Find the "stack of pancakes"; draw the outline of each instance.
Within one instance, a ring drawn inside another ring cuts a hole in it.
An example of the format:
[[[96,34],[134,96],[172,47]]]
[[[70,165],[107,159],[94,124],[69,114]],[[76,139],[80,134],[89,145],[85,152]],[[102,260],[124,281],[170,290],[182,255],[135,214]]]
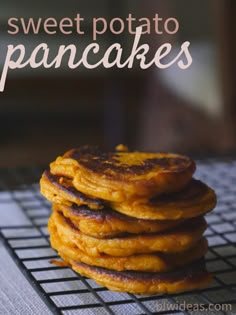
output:
[[[200,288],[208,284],[212,277],[205,269],[204,256],[207,250],[207,240],[202,236],[207,226],[203,215],[213,209],[216,203],[216,197],[214,191],[201,181],[192,178],[195,168],[195,164],[192,160],[185,156],[167,153],[153,153],[120,151],[108,152],[103,151],[96,147],[86,146],[70,150],[50,164],[50,169],[43,173],[40,183],[42,194],[53,203],[53,212],[49,220],[50,239],[52,247],[56,249],[66,264],[71,266],[75,271],[92,279],[112,290],[141,294],[171,293]]]

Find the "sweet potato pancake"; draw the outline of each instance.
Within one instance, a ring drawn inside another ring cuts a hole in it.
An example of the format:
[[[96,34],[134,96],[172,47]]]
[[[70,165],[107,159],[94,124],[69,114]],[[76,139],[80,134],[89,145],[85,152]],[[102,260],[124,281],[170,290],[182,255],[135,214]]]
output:
[[[111,202],[102,200],[97,198],[89,197],[75,189],[71,180],[59,176],[53,175],[48,171],[45,170],[40,181],[41,193],[50,201],[59,204],[70,206],[74,203],[80,206],[85,205],[94,210],[98,210],[104,208],[112,208],[131,217],[150,220],[169,220],[168,224],[163,224],[163,231],[166,226],[175,226],[174,222],[169,222],[172,220],[177,220],[183,218],[189,218],[201,215],[213,209],[216,204],[216,196],[213,190],[205,184],[198,180],[192,179],[188,185],[182,191],[170,194],[165,194],[149,199],[130,200],[122,203]],[[161,221],[158,225],[161,226]]]
[[[126,146],[120,145],[115,152],[103,151],[97,147],[85,146],[70,150],[50,164],[50,169],[44,172],[40,181],[41,192],[47,199],[53,203],[53,212],[48,223],[51,245],[64,261],[54,262],[59,266],[70,266],[77,272],[112,290],[137,294],[147,294],[174,293],[196,289],[206,286],[213,277],[205,269],[204,256],[208,248],[207,240],[202,236],[207,226],[203,215],[213,209],[216,204],[216,196],[213,190],[205,184],[193,178],[195,163],[188,157],[174,153],[129,152]]]
[[[66,262],[70,264],[75,271],[87,277],[94,279],[99,284],[105,286],[109,289],[114,291],[125,292],[136,294],[143,294],[147,295],[151,294],[168,293],[174,293],[192,290],[207,286],[212,279],[212,275],[206,271],[204,261],[200,260],[176,270],[168,272],[160,273],[128,271],[116,271],[89,265],[71,259],[67,259]]]
[[[102,151],[96,147],[83,146],[79,148],[70,150],[62,157],[58,157],[55,162],[51,163],[50,168],[52,174],[69,177],[73,179],[73,183],[76,189],[88,195],[107,200],[117,202],[121,202],[132,199],[139,199],[143,197],[150,197],[164,193],[180,191],[189,182],[195,170],[195,163],[187,157],[181,155],[168,153],[121,152],[108,152]]]
[[[184,223],[178,227],[166,232],[136,235],[129,234],[123,237],[108,238],[104,239],[99,239],[83,234],[75,227],[71,221],[58,212],[54,212],[49,219],[49,230],[51,229],[51,225],[56,225],[58,236],[66,243],[70,243],[71,241],[82,251],[91,256],[98,256],[102,253],[114,256],[127,256],[135,254],[156,252],[157,251],[169,253],[177,253],[188,249],[194,246],[197,241],[201,239],[202,235],[206,228],[206,221],[201,217],[188,220],[188,222]]]
[[[216,196],[214,191],[209,187],[205,184],[198,180],[192,179],[190,182],[182,191],[170,194],[164,194],[151,199],[147,199],[139,200],[131,202],[115,203],[111,203],[111,207],[116,210],[127,215],[142,219],[171,220],[178,220],[184,218],[190,218],[202,215],[210,211],[215,207],[216,203]]]
[[[180,266],[186,265],[193,261],[197,260],[205,255],[207,248],[207,242],[205,238],[202,238],[195,246],[188,250],[177,254],[166,254],[162,253],[144,254],[138,254],[129,256],[121,257],[116,257],[104,254],[100,254],[98,257],[90,256],[83,252],[77,247],[75,246],[73,242],[69,240],[66,244],[63,239],[61,239],[57,232],[56,226],[51,225],[50,230],[50,241],[53,248],[58,251],[59,255],[63,257],[83,262],[87,264],[119,271],[130,270],[154,272],[164,272],[175,269]]]
[[[110,208],[106,207],[98,211],[91,210],[86,206],[81,206],[73,205],[69,207],[61,204],[53,204],[53,210],[57,211],[62,212],[65,217],[70,219],[75,226],[83,233],[97,238],[103,238],[115,236],[119,236],[120,234],[129,233],[139,234],[140,233],[150,233],[159,232],[163,231],[168,230],[184,222],[181,220],[146,220],[133,218],[115,211]]]
[[[74,203],[78,205],[88,205],[92,209],[99,209],[103,208],[103,201],[97,198],[89,197],[75,189],[73,186],[71,179],[51,174],[47,169],[43,174],[40,180],[40,188],[42,195],[50,201],[53,202],[70,206]]]

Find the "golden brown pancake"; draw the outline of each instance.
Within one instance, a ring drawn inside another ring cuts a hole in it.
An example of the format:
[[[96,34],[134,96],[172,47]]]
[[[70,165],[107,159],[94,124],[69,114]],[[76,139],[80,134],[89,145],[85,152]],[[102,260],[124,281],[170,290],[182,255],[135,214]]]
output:
[[[164,194],[155,198],[151,199],[135,200],[132,202],[115,203],[111,203],[111,207],[124,214],[138,218],[142,219],[163,220],[177,220],[185,218],[190,218],[202,215],[210,211],[215,207],[216,203],[216,196],[214,191],[209,187],[205,184],[198,180],[192,179],[188,185],[182,191],[170,194]]]
[[[106,207],[98,211],[94,211],[90,209],[86,206],[81,206],[73,205],[69,207],[59,204],[53,204],[53,210],[57,211],[62,212],[65,217],[70,219],[75,226],[84,234],[98,238],[103,238],[117,236],[121,234],[128,233],[134,234],[145,233],[150,233],[159,232],[163,231],[168,230],[184,222],[184,220],[146,220],[133,218],[115,211],[110,208]]]
[[[47,171],[45,171],[40,181],[41,193],[51,202],[68,206],[72,206],[74,203],[80,206],[85,204],[95,211],[103,208],[112,208],[131,217],[150,220],[169,220],[168,224],[163,224],[163,230],[169,226],[171,227],[175,225],[171,220],[177,220],[183,218],[189,218],[202,215],[212,210],[216,204],[216,196],[213,190],[205,184],[198,180],[192,179],[188,185],[180,192],[169,194],[164,194],[155,198],[149,199],[144,198],[137,200],[133,200],[121,203],[109,202],[97,198],[89,197],[75,189],[71,180],[54,175]],[[137,229],[137,233],[147,231]],[[161,226],[161,221],[158,225]],[[131,230],[130,233],[134,233]]]
[[[79,231],[68,218],[65,218],[62,213],[54,212],[49,219],[49,231],[51,230],[51,226],[56,226],[59,237],[66,243],[70,243],[71,241],[82,251],[91,256],[98,256],[102,253],[113,256],[129,256],[134,254],[149,253],[158,251],[168,253],[178,253],[193,247],[201,237],[207,226],[204,218],[200,217],[188,220],[187,222],[170,231],[158,233],[135,235],[129,234],[123,237],[119,237],[102,239],[98,239],[84,234]]]
[[[70,206],[74,203],[78,205],[86,205],[93,209],[99,209],[103,208],[103,203],[101,199],[90,197],[80,192],[74,188],[71,179],[51,174],[47,169],[43,174],[40,180],[40,189],[43,196],[47,199],[52,202],[66,205]]]
[[[216,196],[213,190],[205,184],[198,180],[192,179],[188,185],[180,192],[169,194],[164,194],[155,198],[149,199],[144,198],[137,200],[133,200],[121,203],[109,202],[97,198],[89,197],[75,189],[71,180],[51,174],[49,171],[45,171],[40,181],[41,193],[50,201],[54,203],[70,206],[74,203],[80,206],[85,205],[89,206],[91,209],[98,210],[104,208],[112,208],[131,217],[150,220],[177,220],[183,218],[189,218],[202,215],[214,208],[216,204]],[[176,224],[168,222],[168,224],[163,224],[163,229],[173,226]],[[147,231],[137,229],[137,233]],[[161,221],[158,225],[161,226]],[[134,233],[131,230],[130,233]]]
[[[81,262],[66,258],[64,258],[66,262],[70,264],[74,270],[84,276],[91,278],[101,285],[106,287],[111,290],[116,291],[147,295],[155,294],[176,293],[198,289],[207,286],[212,279],[212,275],[207,272],[205,268],[205,264],[203,260],[198,261],[174,271],[161,273],[126,271],[116,271],[85,264]]]
[[[176,254],[165,254],[161,253],[145,254],[138,254],[129,256],[121,257],[116,257],[104,254],[100,254],[100,255],[96,257],[88,255],[80,250],[75,246],[73,242],[68,240],[67,244],[60,237],[57,232],[56,225],[50,227],[50,238],[51,246],[58,252],[61,257],[65,257],[91,265],[110,269],[119,271],[130,270],[152,272],[164,272],[175,269],[180,266],[186,265],[204,256],[207,251],[207,240],[204,238],[198,241],[196,245],[187,251]]]
[[[187,157],[181,155],[168,153],[121,152],[108,152],[102,151],[96,147],[83,146],[79,148],[70,150],[62,157],[58,157],[55,162],[50,164],[51,174],[69,177],[73,179],[73,184],[77,190],[85,194],[110,201],[121,202],[132,199],[139,199],[145,197],[147,198],[165,193],[180,191],[190,180],[195,170],[195,163]]]

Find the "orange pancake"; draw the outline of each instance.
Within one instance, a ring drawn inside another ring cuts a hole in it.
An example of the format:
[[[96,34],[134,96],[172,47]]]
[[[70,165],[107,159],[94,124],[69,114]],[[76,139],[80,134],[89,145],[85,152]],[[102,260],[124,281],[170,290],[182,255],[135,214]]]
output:
[[[121,203],[110,202],[87,196],[74,188],[72,181],[65,178],[54,175],[47,171],[45,171],[40,181],[41,193],[51,202],[63,205],[70,206],[74,203],[80,206],[85,205],[94,210],[113,208],[122,213],[135,218],[151,220],[170,220],[163,225],[163,230],[169,226],[174,226],[174,223],[169,221],[185,218],[189,218],[202,215],[212,210],[216,204],[216,196],[213,190],[205,184],[198,180],[192,179],[188,185],[180,192],[169,194],[164,194],[155,198],[147,199],[132,200]],[[137,231],[138,232],[147,232],[144,230]],[[159,222],[159,226],[161,226],[161,222]],[[122,232],[122,227],[120,227]]]
[[[139,272],[131,271],[115,271],[103,268],[92,266],[70,259],[65,258],[66,262],[70,264],[74,270],[82,275],[90,278],[94,280],[99,284],[106,287],[111,290],[116,291],[147,295],[156,294],[175,293],[193,290],[205,287],[212,281],[212,275],[206,271],[204,261],[200,260],[189,265],[172,272],[160,273]]]
[[[176,220],[197,217],[195,216],[200,216],[210,211],[215,207],[216,203],[216,196],[214,191],[209,187],[205,184],[198,180],[192,179],[190,182],[182,191],[170,194],[164,194],[155,198],[151,199],[136,200],[128,202],[118,203],[111,203],[111,207],[124,214],[138,218],[142,219],[163,220]]]
[[[98,238],[102,238],[118,236],[125,233],[137,234],[142,233],[151,233],[164,231],[172,228],[183,223],[184,220],[165,220],[160,221],[156,220],[146,220],[133,218],[115,211],[110,208],[106,207],[98,211],[91,210],[86,206],[82,206],[72,205],[71,207],[65,206],[61,204],[53,204],[53,210],[57,211],[62,212],[65,217],[70,219],[75,226],[84,234]]]
[[[207,251],[207,240],[203,238],[193,247],[190,249],[181,253],[175,254],[165,254],[161,253],[145,254],[139,254],[123,257],[116,257],[104,254],[100,254],[98,257],[90,256],[83,252],[71,242],[65,243],[59,236],[57,232],[56,226],[51,226],[50,233],[50,241],[53,248],[58,251],[58,252],[61,257],[65,257],[91,265],[110,269],[120,271],[130,270],[152,272],[164,272],[176,269],[180,266],[186,265],[204,256]]]
[[[151,253],[158,251],[168,253],[176,253],[184,251],[192,247],[201,239],[202,235],[206,228],[206,222],[203,217],[194,218],[174,229],[164,232],[151,234],[131,235],[129,234],[123,237],[118,237],[102,239],[99,239],[83,234],[75,227],[71,221],[58,212],[54,212],[49,219],[49,232],[52,226],[56,226],[59,237],[66,243],[71,243],[71,241],[82,251],[91,256],[98,256],[102,253],[113,256],[129,256],[134,254]]]
[[[187,157],[182,155],[167,153],[126,152],[109,152],[103,151],[95,147],[84,146],[79,148],[70,150],[63,156],[56,159],[50,166],[51,173],[55,175],[64,176],[72,178],[74,187],[79,191],[85,194],[110,201],[119,202],[123,202],[129,200],[136,200],[145,197],[147,198],[164,193],[175,192],[180,190],[188,184],[195,170],[195,165],[193,161]]]

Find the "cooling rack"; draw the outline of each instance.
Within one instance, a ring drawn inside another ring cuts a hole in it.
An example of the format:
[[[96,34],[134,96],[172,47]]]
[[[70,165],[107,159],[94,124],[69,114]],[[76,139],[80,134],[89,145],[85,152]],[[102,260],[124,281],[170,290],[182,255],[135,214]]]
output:
[[[207,266],[215,275],[213,283],[206,289],[183,293],[167,295],[143,296],[112,292],[101,286],[97,285],[94,281],[79,275],[67,267],[59,267],[51,264],[50,260],[58,257],[55,251],[51,249],[48,241],[47,222],[51,206],[40,194],[38,183],[42,170],[37,167],[0,170],[0,206],[5,208],[0,214],[0,230],[1,237],[8,251],[19,268],[32,286],[54,314],[74,315],[79,314],[94,314],[98,315],[111,314],[125,315],[162,314],[236,314],[236,250],[235,246],[236,236],[236,160],[228,159],[223,160],[210,159],[196,162],[198,166],[196,177],[203,180],[215,189],[218,197],[218,203],[216,209],[206,216],[209,225],[206,233],[209,243],[209,251],[206,257]],[[10,217],[1,220],[2,213],[6,214]]]

